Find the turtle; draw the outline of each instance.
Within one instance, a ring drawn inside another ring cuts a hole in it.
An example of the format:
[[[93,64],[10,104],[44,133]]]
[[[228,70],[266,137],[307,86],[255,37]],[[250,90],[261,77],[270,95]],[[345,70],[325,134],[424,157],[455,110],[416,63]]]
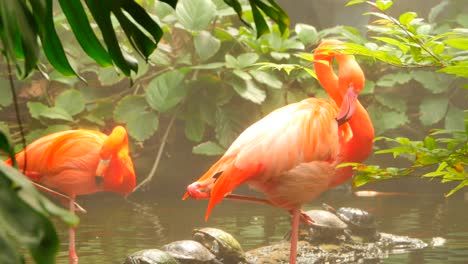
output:
[[[309,224],[307,230],[307,234],[308,238],[306,240],[310,241],[319,242],[331,242],[342,241],[346,236],[345,231],[348,225],[344,222],[334,214],[328,211],[324,210],[310,210],[305,212],[313,221],[313,223]]]
[[[191,240],[179,240],[167,244],[161,247],[160,249],[167,252],[181,264],[223,264],[218,260],[217,260],[215,255],[209,251],[206,247],[197,241]]]
[[[141,250],[131,254],[125,259],[124,264],[178,264],[178,262],[168,253],[158,249],[147,249],[145,250]]]
[[[193,239],[201,243],[213,253],[218,259],[224,263],[241,263],[246,261],[244,252],[239,242],[230,234],[220,229],[208,227],[204,228],[198,229],[193,229]]]
[[[379,239],[379,235],[376,228],[376,221],[374,215],[364,210],[358,208],[348,207],[342,207],[335,209],[327,204],[323,204],[323,206],[326,210],[335,214],[344,222],[348,225],[349,229],[353,235],[356,235],[364,238],[370,241],[375,241]]]

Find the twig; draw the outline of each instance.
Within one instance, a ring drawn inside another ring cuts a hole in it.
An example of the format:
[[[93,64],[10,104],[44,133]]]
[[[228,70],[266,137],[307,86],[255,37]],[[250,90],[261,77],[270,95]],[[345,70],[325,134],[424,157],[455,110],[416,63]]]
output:
[[[176,109],[170,120],[168,125],[163,136],[160,146],[151,170],[147,177],[141,182],[137,185],[133,192],[134,193],[135,192],[144,185],[148,183],[153,177],[159,164],[167,138],[175,120],[178,112],[178,109]]]

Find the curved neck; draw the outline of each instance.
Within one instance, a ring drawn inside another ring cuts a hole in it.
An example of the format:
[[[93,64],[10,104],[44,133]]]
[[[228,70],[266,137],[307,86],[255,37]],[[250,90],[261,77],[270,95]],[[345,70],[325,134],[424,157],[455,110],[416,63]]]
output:
[[[324,52],[320,46],[317,50],[314,58],[316,61],[314,65],[318,80],[338,106],[342,104],[345,93],[351,83],[361,88],[364,86],[364,76],[361,69],[353,56],[342,54],[338,52]],[[349,138],[343,139],[339,162],[363,162],[371,154],[374,136],[374,129],[370,118],[367,112],[360,102],[356,100],[356,109],[352,117],[347,123],[351,129],[352,134]],[[338,170],[336,177],[332,181],[330,186],[334,187],[346,181],[354,174],[349,166]],[[334,71],[332,64],[333,58],[336,58],[338,65],[338,77]]]

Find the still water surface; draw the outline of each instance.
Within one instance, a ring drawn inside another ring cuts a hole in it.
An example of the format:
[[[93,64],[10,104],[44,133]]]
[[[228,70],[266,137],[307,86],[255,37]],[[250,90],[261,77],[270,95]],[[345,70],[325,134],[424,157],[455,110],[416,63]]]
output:
[[[261,205],[232,201],[224,201],[214,209],[208,222],[203,221],[207,201],[182,201],[178,198],[166,197],[162,198],[153,193],[137,198],[131,197],[126,200],[119,196],[111,194],[100,194],[80,198],[79,202],[89,211],[81,216],[81,222],[77,231],[77,249],[81,264],[122,263],[126,255],[142,249],[155,248],[172,241],[190,238],[192,229],[207,226],[217,227],[226,230],[235,236],[246,250],[278,242],[290,227],[289,217],[283,210]],[[369,198],[356,197],[352,195],[325,195],[307,205],[306,209],[319,208],[323,201],[338,207],[343,206],[359,207],[376,215],[379,231],[418,238],[428,242],[434,237],[442,237],[448,240],[443,246],[401,254],[391,255],[381,263],[468,263],[468,201],[460,195],[447,199],[443,198],[443,193],[435,194],[417,194],[400,196]],[[57,225],[62,243],[62,250],[58,257],[57,263],[67,263],[67,234],[65,226],[59,223]]]

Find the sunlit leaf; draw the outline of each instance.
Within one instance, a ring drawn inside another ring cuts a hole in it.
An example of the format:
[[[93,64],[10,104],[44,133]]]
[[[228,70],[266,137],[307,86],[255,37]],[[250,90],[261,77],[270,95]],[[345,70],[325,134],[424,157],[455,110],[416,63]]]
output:
[[[444,41],[444,43],[445,43],[450,46],[459,49],[464,50],[468,50],[468,40],[465,36],[464,38],[451,38]]]
[[[378,9],[382,11],[384,11],[391,7],[393,5],[393,1],[389,0],[378,0],[375,2]]]
[[[211,141],[207,141],[207,142],[202,143],[194,147],[193,148],[192,152],[195,154],[206,155],[210,156],[219,155],[223,154],[226,150],[217,144]]]
[[[408,12],[401,14],[399,17],[399,22],[404,25],[408,26],[411,22],[412,21],[417,17],[417,14],[414,12]]]
[[[198,31],[206,29],[207,27],[216,15],[216,7],[211,0],[180,0],[176,7],[176,15],[179,21],[185,28],[189,30]]]
[[[316,28],[310,25],[298,23],[295,27],[295,30],[301,41],[305,44],[314,44],[317,42],[318,38],[317,32]]]
[[[349,6],[359,4],[366,2],[366,0],[351,0],[344,6]]]
[[[216,54],[220,47],[221,43],[217,38],[212,35],[207,31],[201,31],[195,38],[194,43],[196,52],[202,61],[206,61],[207,60],[211,57]]]
[[[59,107],[63,109],[69,114],[72,116],[82,112],[85,108],[85,101],[81,92],[77,90],[73,89],[69,89],[59,94],[61,95],[58,95],[55,101],[55,106]]]

